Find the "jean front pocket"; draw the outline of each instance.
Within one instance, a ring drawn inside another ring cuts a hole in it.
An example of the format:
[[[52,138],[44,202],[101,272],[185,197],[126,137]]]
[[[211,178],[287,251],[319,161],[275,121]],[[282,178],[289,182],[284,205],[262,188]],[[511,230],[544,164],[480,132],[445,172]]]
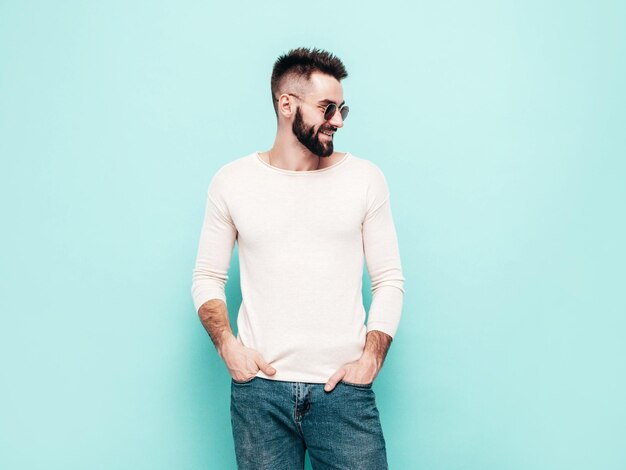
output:
[[[246,380],[242,381],[237,381],[233,378],[231,378],[232,383],[238,385],[243,385],[247,384],[251,382],[258,377],[256,376],[252,376],[252,377]]]
[[[372,388],[373,382],[368,384],[361,384],[353,383],[342,380],[340,383],[341,383],[348,386],[367,389]]]

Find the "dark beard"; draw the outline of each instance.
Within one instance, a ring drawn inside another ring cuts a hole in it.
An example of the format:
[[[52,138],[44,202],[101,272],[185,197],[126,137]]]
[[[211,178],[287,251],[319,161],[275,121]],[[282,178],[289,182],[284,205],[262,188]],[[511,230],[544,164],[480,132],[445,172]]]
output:
[[[295,118],[292,127],[292,131],[297,138],[299,142],[305,146],[310,151],[314,154],[320,157],[328,157],[333,154],[334,150],[332,137],[327,143],[321,141],[319,135],[315,131],[314,127],[307,128],[305,124],[299,106],[296,110]]]

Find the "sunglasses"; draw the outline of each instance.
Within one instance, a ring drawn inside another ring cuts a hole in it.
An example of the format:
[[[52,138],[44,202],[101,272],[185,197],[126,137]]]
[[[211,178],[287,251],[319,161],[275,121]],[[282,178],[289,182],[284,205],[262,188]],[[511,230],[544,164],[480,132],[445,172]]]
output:
[[[349,111],[349,106],[344,105],[339,108],[336,103],[329,103],[324,110],[324,119],[327,121],[331,120],[336,113],[338,109],[340,113],[343,121],[347,118]],[[285,93],[291,96],[294,96],[299,99],[306,102],[304,99],[297,95],[292,93]],[[274,98],[275,101],[278,101],[278,99]]]

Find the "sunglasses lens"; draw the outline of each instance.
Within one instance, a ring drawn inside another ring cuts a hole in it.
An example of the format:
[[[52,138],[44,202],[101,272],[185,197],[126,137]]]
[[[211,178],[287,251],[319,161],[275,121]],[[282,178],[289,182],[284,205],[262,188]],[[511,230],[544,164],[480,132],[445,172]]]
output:
[[[324,116],[325,120],[331,120],[334,115],[336,111],[337,107],[334,103],[330,103],[326,108]]]
[[[347,106],[343,106],[345,107],[342,107],[340,112],[342,117],[342,120],[344,120],[347,118],[349,111],[349,107]]]

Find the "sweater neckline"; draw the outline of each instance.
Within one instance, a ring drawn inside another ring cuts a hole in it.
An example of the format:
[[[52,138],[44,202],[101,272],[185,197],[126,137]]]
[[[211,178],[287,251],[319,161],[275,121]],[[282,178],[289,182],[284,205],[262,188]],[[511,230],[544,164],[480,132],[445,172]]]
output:
[[[313,170],[302,170],[304,171],[282,169],[271,165],[263,160],[260,155],[260,151],[256,151],[254,156],[257,161],[262,165],[269,169],[280,173],[292,175],[302,175],[315,174],[323,172],[329,171],[338,167],[348,159],[350,152],[346,152],[343,158],[334,164],[324,168]]]

